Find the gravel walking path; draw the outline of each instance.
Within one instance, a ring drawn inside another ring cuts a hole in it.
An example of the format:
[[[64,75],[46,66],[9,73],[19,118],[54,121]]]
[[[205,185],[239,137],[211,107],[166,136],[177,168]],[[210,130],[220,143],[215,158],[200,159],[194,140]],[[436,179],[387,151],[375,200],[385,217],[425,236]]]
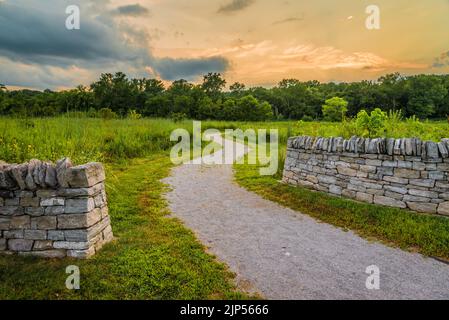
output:
[[[186,164],[173,169],[172,176],[164,180],[174,189],[166,195],[173,215],[181,219],[187,227],[194,231],[201,242],[221,261],[227,264],[237,275],[237,281],[242,288],[258,292],[264,297],[270,299],[449,299],[449,265],[423,256],[388,247],[379,243],[371,243],[354,234],[317,221],[306,215],[280,206],[240,187],[233,180],[233,170],[231,165],[202,165]],[[380,290],[370,290],[366,289],[366,267],[376,265],[380,270]],[[237,152],[240,157],[245,151],[241,144]]]

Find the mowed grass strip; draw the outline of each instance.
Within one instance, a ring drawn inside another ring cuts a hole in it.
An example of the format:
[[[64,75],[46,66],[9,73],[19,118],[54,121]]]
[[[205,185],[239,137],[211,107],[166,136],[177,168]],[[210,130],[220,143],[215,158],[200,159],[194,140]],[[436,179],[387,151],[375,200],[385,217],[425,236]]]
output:
[[[279,182],[280,176],[273,177],[259,175],[259,166],[247,165],[235,165],[236,181],[247,190],[254,192],[269,200],[276,202],[286,207],[299,211],[323,222],[328,223],[346,230],[351,230],[369,240],[377,240],[393,246],[449,261],[449,218],[414,213],[410,211],[365,204],[346,199],[334,197],[323,193],[316,192],[303,188],[291,186]]]
[[[45,260],[27,257],[0,255],[0,299],[229,299],[248,298],[236,290],[233,284],[233,274],[228,271],[225,266],[206,253],[203,246],[197,241],[193,233],[184,227],[181,222],[168,216],[167,204],[162,195],[167,189],[159,180],[168,175],[172,165],[167,154],[160,154],[143,160],[139,159],[133,160],[126,165],[110,165],[107,170],[107,187],[112,224],[117,240],[105,246],[102,251],[90,260],[84,261],[68,259],[60,260]],[[66,289],[65,283],[67,275],[65,271],[68,265],[78,265],[81,273],[81,290],[73,291]]]

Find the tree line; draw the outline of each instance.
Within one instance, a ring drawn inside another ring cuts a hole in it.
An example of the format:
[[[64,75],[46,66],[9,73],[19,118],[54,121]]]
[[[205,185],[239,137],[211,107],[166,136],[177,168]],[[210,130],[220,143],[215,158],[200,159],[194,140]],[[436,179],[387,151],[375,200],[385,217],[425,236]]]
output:
[[[339,97],[345,106],[346,116],[354,117],[362,110],[369,112],[379,108],[384,111],[401,111],[404,116],[416,116],[422,119],[431,118],[445,118],[449,113],[449,75],[426,75],[404,76],[398,73],[385,75],[376,81],[364,81],[348,83],[321,83],[317,81],[304,82],[294,79],[285,79],[272,88],[256,87],[247,88],[244,84],[236,82],[228,87],[225,79],[218,73],[208,73],[200,84],[194,84],[182,79],[175,81],[166,88],[161,80],[153,79],[131,79],[121,72],[113,74],[107,73],[101,75],[99,80],[88,86],[79,86],[75,89],[56,92],[49,90],[40,91],[28,90],[19,90],[9,91],[0,84],[0,115],[27,116],[52,116],[69,112],[84,112],[92,116],[124,117],[130,114],[149,117],[167,117],[176,118],[253,121],[294,119],[307,121],[325,119],[329,110],[325,101]]]

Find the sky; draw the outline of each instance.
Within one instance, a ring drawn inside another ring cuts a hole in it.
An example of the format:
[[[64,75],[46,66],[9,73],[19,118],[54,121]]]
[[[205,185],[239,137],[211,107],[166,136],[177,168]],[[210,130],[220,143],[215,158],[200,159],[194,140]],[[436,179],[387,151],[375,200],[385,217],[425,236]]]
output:
[[[209,72],[221,72],[229,84],[238,81],[250,86],[273,86],[285,78],[339,82],[344,81],[374,80],[387,73],[398,72],[408,75],[424,73],[449,74],[449,0],[338,0],[83,0],[0,0],[0,82],[11,88],[26,88],[62,90],[82,84],[87,85],[98,79],[101,73],[123,71],[131,77],[159,78],[166,83],[181,78],[194,82],[201,81],[203,75]],[[66,29],[66,7],[75,4],[80,8],[80,30]],[[380,29],[369,30],[365,23],[369,15],[365,9],[371,5],[377,5],[380,10]]]

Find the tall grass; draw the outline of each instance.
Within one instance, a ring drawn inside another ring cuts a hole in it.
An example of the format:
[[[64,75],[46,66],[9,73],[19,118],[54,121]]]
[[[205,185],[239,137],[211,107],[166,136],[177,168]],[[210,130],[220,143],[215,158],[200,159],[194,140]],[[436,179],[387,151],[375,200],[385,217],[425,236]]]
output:
[[[21,120],[9,118],[0,118],[0,159],[9,162],[23,162],[35,158],[54,161],[62,157],[70,157],[76,164],[91,161],[112,161],[129,158],[142,157],[169,149],[172,144],[170,137],[171,131],[177,128],[184,128],[191,131],[191,122],[175,123],[169,120],[157,119],[133,120],[106,120],[83,118],[71,118],[60,117],[48,119],[35,119]]]
[[[62,157],[69,157],[76,163],[95,161],[109,162],[132,158],[143,157],[169,150],[173,144],[170,140],[170,134],[174,129],[182,128],[192,132],[192,121],[174,122],[166,119],[110,120],[95,119],[79,117],[61,117],[41,119],[19,119],[0,117],[0,160],[19,163],[35,158],[54,161]],[[286,121],[282,122],[237,122],[205,121],[201,125],[203,130],[214,128],[219,130],[230,129],[278,129],[281,153],[289,137],[297,135],[308,135],[328,137],[333,136],[341,136],[347,138],[355,134],[354,129],[347,123],[309,122]],[[410,119],[405,121],[395,120],[387,124],[386,135],[390,137],[418,137],[424,140],[431,140],[438,141],[442,138],[449,137],[449,125],[445,122],[420,122]]]

